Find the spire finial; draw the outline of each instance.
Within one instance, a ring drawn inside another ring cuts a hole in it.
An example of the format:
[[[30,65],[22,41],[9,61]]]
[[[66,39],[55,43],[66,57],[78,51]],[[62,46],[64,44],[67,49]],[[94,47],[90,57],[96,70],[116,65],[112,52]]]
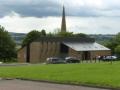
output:
[[[61,31],[62,32],[66,32],[66,23],[65,10],[65,6],[63,4],[63,6],[62,18]]]

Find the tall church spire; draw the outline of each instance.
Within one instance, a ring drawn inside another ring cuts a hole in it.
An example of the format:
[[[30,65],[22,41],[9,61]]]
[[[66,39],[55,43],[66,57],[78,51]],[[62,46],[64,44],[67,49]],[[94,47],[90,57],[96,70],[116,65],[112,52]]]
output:
[[[63,5],[63,10],[62,17],[61,30],[61,32],[66,32],[66,22],[65,11],[65,7]]]

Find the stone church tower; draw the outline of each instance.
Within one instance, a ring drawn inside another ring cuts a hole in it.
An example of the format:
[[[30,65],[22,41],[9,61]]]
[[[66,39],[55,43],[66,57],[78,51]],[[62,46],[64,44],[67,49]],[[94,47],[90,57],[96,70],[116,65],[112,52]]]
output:
[[[61,30],[61,32],[66,32],[66,22],[65,11],[65,7],[63,5],[63,10],[62,17]]]

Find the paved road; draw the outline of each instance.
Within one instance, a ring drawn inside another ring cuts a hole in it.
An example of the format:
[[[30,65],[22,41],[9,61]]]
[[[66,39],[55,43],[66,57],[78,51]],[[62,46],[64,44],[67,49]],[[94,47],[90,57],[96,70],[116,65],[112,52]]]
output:
[[[30,81],[16,80],[0,80],[0,90],[109,90],[107,89],[102,89],[94,88],[79,86],[74,86],[68,85],[54,84],[46,83],[38,82]]]

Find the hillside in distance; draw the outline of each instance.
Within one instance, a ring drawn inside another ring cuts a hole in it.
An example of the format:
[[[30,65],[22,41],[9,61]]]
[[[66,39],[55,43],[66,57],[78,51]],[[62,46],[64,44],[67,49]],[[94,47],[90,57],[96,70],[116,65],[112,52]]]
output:
[[[22,42],[22,41],[26,35],[25,33],[19,33],[9,32],[13,39],[14,41],[15,39],[16,44],[21,44]]]
[[[100,43],[111,40],[115,35],[113,34],[89,34],[90,37],[95,38],[96,42]],[[22,42],[22,41],[26,35],[26,33],[18,33],[10,32],[10,34],[17,44],[21,44]]]

